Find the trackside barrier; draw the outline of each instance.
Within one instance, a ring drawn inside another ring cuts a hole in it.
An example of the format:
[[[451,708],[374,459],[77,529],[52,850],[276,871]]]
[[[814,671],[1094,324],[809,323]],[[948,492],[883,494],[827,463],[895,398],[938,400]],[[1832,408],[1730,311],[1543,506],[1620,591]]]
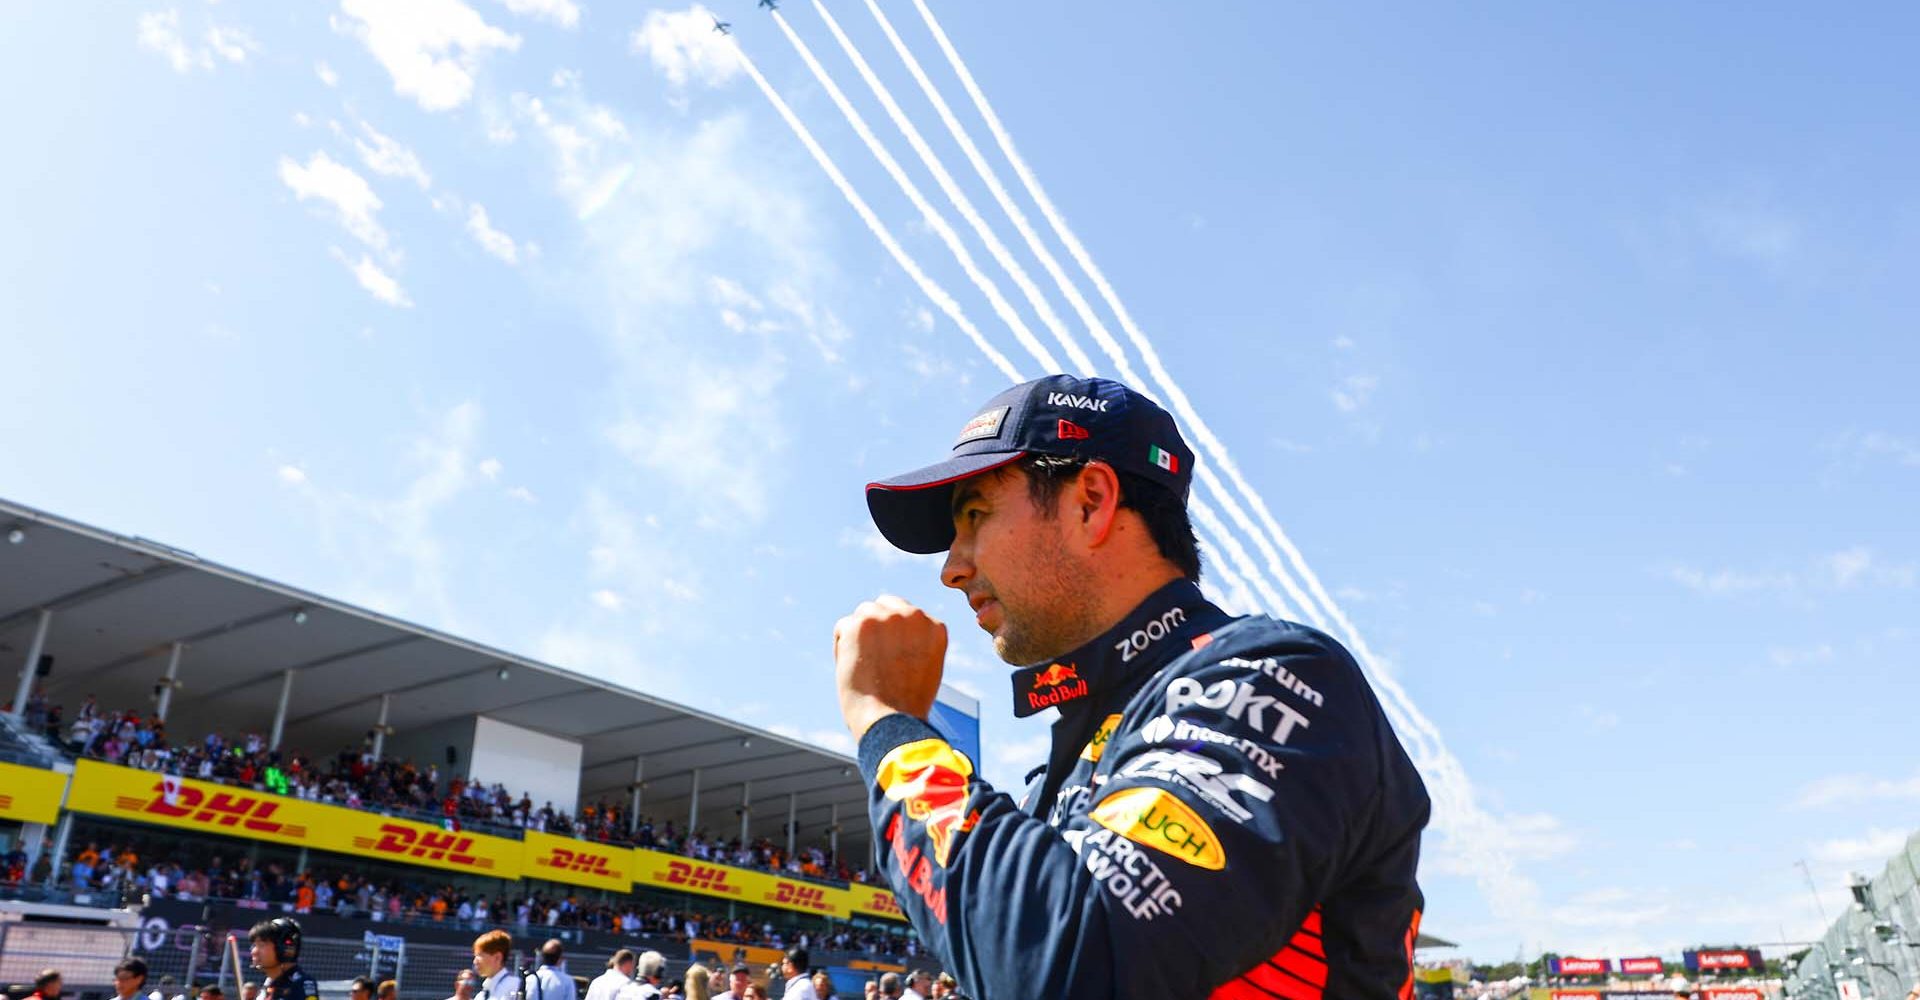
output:
[[[93,927],[32,922],[0,923],[0,983],[30,983],[42,969],[59,968],[69,989],[112,987],[114,966],[131,952],[138,929],[132,928]]]

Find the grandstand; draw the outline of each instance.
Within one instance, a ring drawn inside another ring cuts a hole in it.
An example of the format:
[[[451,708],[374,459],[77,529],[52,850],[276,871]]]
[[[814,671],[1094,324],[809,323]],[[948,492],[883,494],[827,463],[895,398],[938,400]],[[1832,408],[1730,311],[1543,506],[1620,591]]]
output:
[[[0,731],[0,897],[45,905],[136,905],[162,933],[126,937],[127,948],[180,952],[179,977],[211,981],[223,961],[216,935],[283,908],[307,911],[313,936],[344,941],[336,973],[375,972],[404,948],[403,997],[445,997],[476,927],[525,921],[517,945],[560,935],[589,976],[617,946],[656,946],[678,965],[697,957],[765,966],[777,946],[804,941],[842,972],[903,967],[916,946],[886,888],[863,882],[873,840],[856,763],[845,755],[252,575],[146,539],[124,537],[0,499],[0,663],[20,668]],[[173,940],[183,923],[214,929]]]

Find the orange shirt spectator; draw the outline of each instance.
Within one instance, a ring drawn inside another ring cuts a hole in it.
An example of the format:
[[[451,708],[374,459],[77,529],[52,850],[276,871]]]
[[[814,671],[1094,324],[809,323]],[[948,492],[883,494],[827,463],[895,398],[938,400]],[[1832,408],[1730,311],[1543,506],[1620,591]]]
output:
[[[303,913],[311,913],[315,900],[315,890],[311,884],[303,880],[296,891],[296,912]]]

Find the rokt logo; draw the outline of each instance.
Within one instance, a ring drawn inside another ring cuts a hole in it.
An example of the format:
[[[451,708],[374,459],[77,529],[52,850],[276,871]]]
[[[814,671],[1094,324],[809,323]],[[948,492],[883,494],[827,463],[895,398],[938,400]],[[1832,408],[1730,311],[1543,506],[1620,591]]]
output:
[[[696,865],[684,862],[674,861],[669,863],[668,870],[664,875],[666,881],[672,884],[684,886],[690,889],[736,895],[741,893],[741,887],[727,882],[727,871],[716,866]]]
[[[305,826],[280,823],[271,819],[280,804],[264,797],[216,792],[209,796],[199,789],[163,780],[153,785],[153,797],[149,799],[127,796],[116,796],[116,806],[121,810],[183,820],[200,825],[243,828],[250,831],[304,839],[307,832]]]
[[[356,848],[407,858],[487,869],[494,867],[494,859],[470,854],[474,837],[434,831],[417,831],[394,824],[381,824],[379,838],[354,837],[353,842]]]
[[[548,856],[537,860],[535,864],[572,872],[616,879],[622,877],[620,872],[610,870],[607,866],[610,860],[609,856],[574,851],[564,848],[553,848]]]

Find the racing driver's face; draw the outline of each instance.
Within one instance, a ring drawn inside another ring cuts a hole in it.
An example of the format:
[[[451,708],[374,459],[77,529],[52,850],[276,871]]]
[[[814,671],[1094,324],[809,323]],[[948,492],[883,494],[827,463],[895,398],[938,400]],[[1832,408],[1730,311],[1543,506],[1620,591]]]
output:
[[[942,583],[965,593],[981,628],[992,635],[997,655],[1008,663],[1021,666],[1037,664],[1067,652],[1099,633],[1090,589],[1098,586],[1084,553],[1077,552],[1069,521],[1062,517],[1076,488],[1069,482],[1048,512],[1032,502],[1026,473],[1010,465],[966,480],[956,486],[953,501],[956,534],[942,571]]]

